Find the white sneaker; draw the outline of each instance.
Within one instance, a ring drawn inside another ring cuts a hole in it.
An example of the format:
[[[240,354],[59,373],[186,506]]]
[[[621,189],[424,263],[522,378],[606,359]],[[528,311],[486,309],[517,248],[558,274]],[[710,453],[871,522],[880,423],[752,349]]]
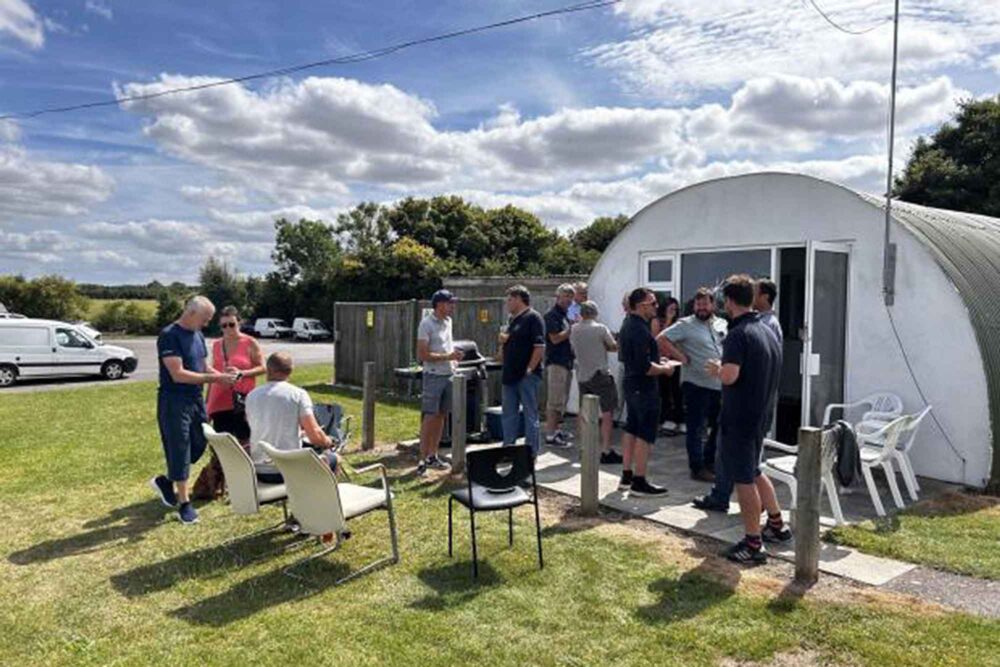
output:
[[[677,432],[682,434],[686,434],[687,432],[686,425],[682,423],[677,425]]]
[[[677,425],[674,421],[666,420],[661,425],[664,429],[672,431],[677,429]]]

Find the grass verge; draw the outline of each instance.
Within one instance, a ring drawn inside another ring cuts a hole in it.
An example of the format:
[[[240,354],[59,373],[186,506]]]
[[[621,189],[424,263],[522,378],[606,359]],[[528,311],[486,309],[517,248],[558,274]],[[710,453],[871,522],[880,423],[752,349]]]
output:
[[[959,493],[951,493],[921,502],[885,519],[848,526],[837,527],[829,532],[827,540],[854,547],[868,553],[899,559],[961,574],[996,580],[1000,580],[1000,552],[997,547],[1000,543],[1000,497]]]
[[[471,580],[467,515],[456,513],[456,558],[446,556],[446,495],[453,482],[446,477],[419,482],[410,475],[412,460],[387,455],[397,501],[403,562],[338,587],[335,580],[388,550],[384,515],[362,516],[343,550],[302,569],[310,583],[289,579],[280,570],[309,552],[273,553],[290,538],[274,534],[238,539],[276,520],[281,513],[271,507],[255,518],[233,516],[224,502],[204,505],[199,526],[182,527],[154,500],[144,481],[163,467],[155,422],[154,383],[131,383],[38,393],[0,395],[0,511],[6,520],[0,539],[0,664],[134,664],[195,662],[210,665],[268,662],[344,665],[714,665],[726,661],[769,661],[791,655],[833,665],[989,665],[1000,653],[1000,623],[918,604],[908,599],[859,589],[814,591],[803,599],[767,573],[740,570],[699,549],[694,543],[635,522],[582,521],[549,501],[544,521],[545,570],[537,570],[530,512],[517,515],[515,547],[507,548],[504,516],[478,520],[482,577]],[[412,406],[379,405],[377,439],[388,442],[415,434],[418,415]],[[320,400],[335,398],[357,415],[359,398],[325,387],[326,366],[299,369],[294,377]]]

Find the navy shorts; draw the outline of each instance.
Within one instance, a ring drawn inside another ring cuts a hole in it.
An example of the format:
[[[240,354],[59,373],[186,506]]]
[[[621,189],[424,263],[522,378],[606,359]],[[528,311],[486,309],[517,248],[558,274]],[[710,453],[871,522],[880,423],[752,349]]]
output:
[[[202,425],[208,420],[202,395],[190,396],[158,392],[157,419],[167,466],[167,478],[172,481],[185,481],[189,478],[191,464],[197,462],[205,451],[206,443]]]
[[[722,432],[721,437],[721,462],[727,477],[737,484],[752,484],[757,476],[761,474],[759,464],[763,443],[762,437]]]
[[[654,382],[647,387],[641,386],[637,387],[626,384],[624,389],[626,409],[626,417],[625,432],[650,444],[654,443],[658,433],[660,399],[657,386]]]

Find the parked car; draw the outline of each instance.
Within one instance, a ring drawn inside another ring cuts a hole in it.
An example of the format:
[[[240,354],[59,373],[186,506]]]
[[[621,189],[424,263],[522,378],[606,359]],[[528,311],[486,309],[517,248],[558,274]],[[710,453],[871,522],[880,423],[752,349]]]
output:
[[[97,331],[89,321],[75,321],[74,325],[81,330],[97,343],[102,343],[102,334],[98,330]]]
[[[0,319],[26,319],[26,316],[22,314],[10,312],[0,312]]]
[[[264,338],[280,338],[291,337],[294,333],[285,321],[277,318],[258,318],[255,323],[255,331],[258,336]]]
[[[250,319],[242,322],[240,326],[240,332],[246,335],[257,336],[257,332],[255,326],[255,320]]]
[[[332,338],[332,334],[319,319],[309,318],[295,318],[292,327],[296,339],[311,341],[316,340],[326,340]]]
[[[88,374],[96,374],[110,380],[119,379],[135,371],[138,361],[133,351],[126,348],[102,344],[88,336],[83,330],[72,324],[58,321],[26,318],[22,319],[0,319],[0,387],[9,386],[21,378],[43,377]]]

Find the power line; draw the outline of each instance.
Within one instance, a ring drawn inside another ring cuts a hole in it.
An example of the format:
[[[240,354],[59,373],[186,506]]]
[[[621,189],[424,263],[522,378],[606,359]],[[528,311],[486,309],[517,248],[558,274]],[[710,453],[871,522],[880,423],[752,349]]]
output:
[[[807,0],[812,7],[829,25],[838,30],[847,34],[854,35],[863,35],[873,31],[885,25],[893,20],[890,16],[877,24],[861,30],[857,30],[845,27],[832,19],[818,4],[815,0]]]
[[[590,0],[585,2],[469,28],[457,30],[433,36],[411,40],[380,48],[322,60],[194,85],[174,88],[143,94],[119,97],[59,107],[52,107],[23,112],[17,112],[0,115],[0,120],[35,118],[42,115],[68,112],[117,105],[128,102],[147,100],[185,92],[189,92],[263,79],[286,76],[307,70],[328,66],[352,64],[380,58],[408,48],[452,39],[549,17],[592,10],[618,4],[625,0]]]

